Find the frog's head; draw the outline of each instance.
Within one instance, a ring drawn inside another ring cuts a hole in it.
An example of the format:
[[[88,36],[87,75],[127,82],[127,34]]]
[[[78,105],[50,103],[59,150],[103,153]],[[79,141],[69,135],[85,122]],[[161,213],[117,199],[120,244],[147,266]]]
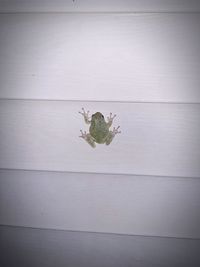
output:
[[[100,121],[104,121],[104,117],[102,113],[98,112],[96,112],[96,113],[92,115],[92,121],[99,122]]]

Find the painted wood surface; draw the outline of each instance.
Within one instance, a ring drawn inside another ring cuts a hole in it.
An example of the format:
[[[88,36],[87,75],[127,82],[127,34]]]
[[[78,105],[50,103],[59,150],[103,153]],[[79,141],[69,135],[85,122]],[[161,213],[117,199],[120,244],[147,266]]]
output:
[[[82,1],[74,0],[47,0],[43,1],[39,0],[0,0],[0,12],[53,12],[115,12],[170,12],[196,12],[200,11],[200,4],[198,0],[172,0],[174,1],[166,0],[139,0],[141,1],[133,0],[100,0],[102,1],[94,0],[80,0]]]
[[[33,267],[37,266],[52,267],[59,264],[59,267],[73,266],[74,267],[128,267],[177,267],[200,266],[200,254],[199,252],[200,240],[193,240],[166,238],[156,238],[140,236],[128,236],[107,234],[87,233],[60,231],[12,227],[4,227],[0,226],[0,233],[1,236],[0,245],[1,252],[0,257],[0,265],[6,267],[15,267],[16,263],[21,267]]]
[[[139,104],[91,102],[42,101],[36,101],[0,100],[0,168],[9,168],[38,170],[113,173],[137,174],[142,175],[178,176],[189,177],[200,177],[200,167],[199,163],[200,155],[200,105],[187,104]],[[80,133],[80,129],[84,130],[88,132],[89,127],[84,121],[82,115],[78,113],[82,106],[89,110],[91,115],[97,111],[102,112],[105,116],[111,112],[118,114],[112,126],[121,126],[122,133],[115,136],[114,140],[109,146],[103,145],[99,145],[94,149],[87,144],[84,139],[79,138]]]
[[[25,14],[0,14],[0,79],[1,83],[0,98],[7,98],[87,100],[122,101],[157,102],[200,102],[200,92],[199,88],[200,80],[200,14],[168,14],[89,14],[44,14],[29,13]]]
[[[41,1],[23,1],[0,1],[0,12],[42,11],[117,12],[126,12],[128,7],[130,12],[174,11],[174,13],[156,14],[90,14],[38,13],[0,14],[0,164],[0,224],[45,228],[127,234],[164,236],[171,237],[200,238],[199,191],[200,163],[200,71],[200,31],[200,13],[175,13],[178,11],[198,11],[199,4],[195,1],[174,1],[173,5],[167,1],[139,1],[115,1],[115,10],[111,0],[105,8],[105,1],[83,1],[79,4],[66,1],[46,2],[45,7]],[[78,137],[80,129],[89,130],[78,112],[82,106],[94,113],[99,110],[106,115],[111,111],[118,115],[113,126],[121,125],[122,133],[116,137],[110,146],[100,145],[93,149]],[[4,170],[9,169],[23,169],[34,171]],[[66,171],[78,173],[61,173]],[[20,100],[5,100],[7,98]],[[21,99],[33,99],[28,101]]]
[[[187,238],[200,238],[200,180],[189,178],[152,177],[136,176],[69,173],[45,172],[4,170],[0,170],[0,224],[32,227],[96,232],[100,232],[133,235],[159,236]]]

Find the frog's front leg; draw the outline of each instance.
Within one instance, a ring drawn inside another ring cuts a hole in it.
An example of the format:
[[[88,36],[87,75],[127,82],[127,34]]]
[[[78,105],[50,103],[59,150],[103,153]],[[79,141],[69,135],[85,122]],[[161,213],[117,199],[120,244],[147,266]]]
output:
[[[78,136],[84,139],[85,141],[86,139],[86,142],[92,146],[94,149],[96,147],[95,143],[95,139],[88,133],[88,135],[85,130],[83,134],[83,132],[84,131],[80,130],[81,134],[81,136]]]
[[[107,117],[108,122],[107,123],[107,124],[109,128],[112,124],[113,120],[116,116],[116,114],[112,116],[112,113],[110,113],[109,117]]]
[[[109,145],[112,141],[116,134],[121,133],[121,131],[117,130],[121,127],[119,125],[116,129],[115,126],[112,131],[109,131],[108,136],[107,136],[105,141],[106,145]]]
[[[82,112],[79,111],[80,114],[83,115],[84,119],[87,124],[90,124],[91,122],[90,118],[89,117],[89,111],[86,112],[84,109],[85,108],[82,108]]]

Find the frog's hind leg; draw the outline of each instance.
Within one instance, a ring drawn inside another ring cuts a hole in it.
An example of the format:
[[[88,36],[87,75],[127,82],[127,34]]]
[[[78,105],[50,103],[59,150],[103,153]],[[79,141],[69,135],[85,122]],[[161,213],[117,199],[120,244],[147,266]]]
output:
[[[117,130],[121,127],[119,125],[116,129],[115,126],[112,131],[109,131],[108,136],[107,136],[105,141],[106,145],[109,145],[112,141],[116,134],[121,133],[121,131]]]
[[[84,139],[84,141],[85,139],[87,143],[94,148],[96,147],[94,139],[89,133],[87,134],[85,130],[83,134],[83,132],[84,131],[80,130],[81,134],[81,136],[78,136]]]

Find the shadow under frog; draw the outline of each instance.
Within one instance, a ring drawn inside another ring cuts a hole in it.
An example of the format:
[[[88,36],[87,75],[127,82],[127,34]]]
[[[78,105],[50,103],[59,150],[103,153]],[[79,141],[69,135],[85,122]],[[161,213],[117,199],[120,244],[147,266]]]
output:
[[[111,127],[113,120],[116,116],[117,115],[112,116],[112,112],[107,119],[108,121],[106,122],[102,113],[98,112],[94,113],[90,119],[89,116],[89,111],[85,112],[84,108],[82,108],[82,112],[78,112],[82,115],[83,115],[84,119],[87,124],[90,124],[89,133],[85,133],[87,132],[85,131],[80,130],[81,134],[80,138],[82,138],[94,148],[97,145],[94,143],[109,145],[112,141],[116,134],[121,133],[121,131],[119,131],[119,125],[116,129],[115,126],[112,131],[109,128]]]

